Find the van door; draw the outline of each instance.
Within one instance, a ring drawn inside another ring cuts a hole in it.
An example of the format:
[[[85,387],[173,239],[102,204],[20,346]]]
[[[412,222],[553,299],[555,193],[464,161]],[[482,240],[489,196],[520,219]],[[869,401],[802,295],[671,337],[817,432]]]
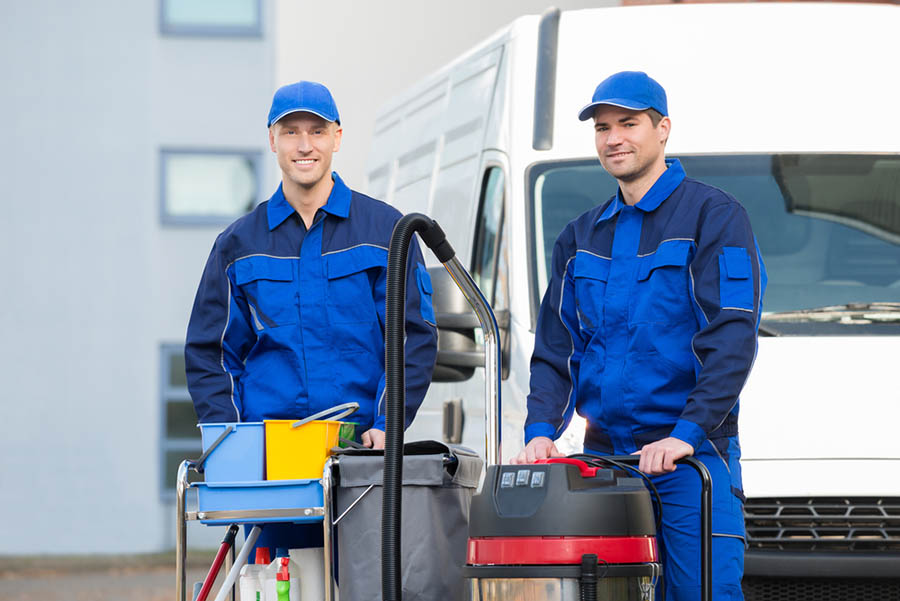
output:
[[[474,206],[474,213],[468,235],[471,241],[471,258],[467,261],[460,256],[487,301],[493,308],[500,330],[501,378],[506,379],[509,373],[510,325],[510,265],[508,216],[509,204],[509,189],[505,154],[489,150],[481,156]],[[454,384],[434,382],[429,394],[429,407],[440,405],[442,415],[442,437],[446,442],[461,443],[480,451],[483,445],[485,428],[485,394],[483,337],[472,312],[471,319],[460,320],[460,316],[448,315],[444,323],[438,318],[439,332],[446,344],[439,339],[438,365],[456,368],[456,374],[465,373],[464,380],[458,379]],[[458,341],[464,338],[472,340],[469,352],[460,352]],[[451,303],[458,308],[460,303]]]

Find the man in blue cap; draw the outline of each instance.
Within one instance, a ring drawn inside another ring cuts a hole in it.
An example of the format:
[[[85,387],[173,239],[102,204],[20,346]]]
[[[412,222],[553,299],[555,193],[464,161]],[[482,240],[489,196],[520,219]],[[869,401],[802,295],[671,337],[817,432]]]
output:
[[[667,160],[663,152],[671,129],[665,90],[644,72],[619,72],[602,81],[578,118],[594,122],[596,148],[602,165],[619,183],[617,195],[569,223],[557,239],[552,256],[552,276],[538,315],[525,434],[526,447],[514,462],[526,463],[560,454],[553,441],[563,433],[575,411],[586,418],[585,453],[600,455],[640,454],[640,470],[650,475],[662,499],[661,551],[667,601],[700,599],[700,480],[692,468],[675,466],[674,461],[692,455],[707,465],[713,480],[713,599],[743,599],[740,585],[743,571],[744,531],[738,433],[738,398],[755,358],[761,303],[766,281],[765,269],[745,210],[730,194],[686,177],[678,160]]]
[[[384,335],[386,267],[390,235],[401,214],[387,204],[351,190],[331,168],[333,154],[340,149],[342,130],[337,107],[326,86],[303,80],[276,90],[267,121],[269,144],[282,172],[282,181],[272,196],[229,226],[215,241],[200,283],[187,332],[185,354],[188,385],[200,423],[299,419],[342,403],[357,402],[360,408],[351,418],[365,447],[384,447],[385,413]],[[436,355],[436,337],[430,280],[417,244],[412,244],[409,260],[406,315],[406,427],[412,421],[429,385]],[[299,546],[292,541],[281,544],[267,540],[265,546]]]

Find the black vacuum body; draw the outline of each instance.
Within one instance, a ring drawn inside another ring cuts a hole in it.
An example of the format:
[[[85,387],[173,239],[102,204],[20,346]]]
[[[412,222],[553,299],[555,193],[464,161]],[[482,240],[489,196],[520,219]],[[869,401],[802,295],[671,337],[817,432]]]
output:
[[[574,459],[550,459],[538,464],[489,466],[481,494],[474,496],[471,507],[466,566],[464,570],[472,601],[652,601],[661,572],[656,542],[656,529],[650,495],[642,480],[622,470],[594,468]]]

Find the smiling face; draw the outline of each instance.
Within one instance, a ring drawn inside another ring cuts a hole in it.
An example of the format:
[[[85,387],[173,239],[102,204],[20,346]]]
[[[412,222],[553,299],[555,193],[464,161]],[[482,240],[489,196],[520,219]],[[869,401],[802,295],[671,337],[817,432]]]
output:
[[[283,183],[286,187],[291,185],[308,190],[314,188],[321,182],[330,180],[332,155],[339,150],[342,133],[340,126],[309,112],[296,112],[288,115],[272,125],[269,131],[270,148],[277,156],[278,162],[283,174]]]
[[[670,120],[664,116],[655,127],[647,111],[637,111],[609,105],[599,105],[594,112],[595,134],[595,142],[600,162],[607,172],[621,182],[631,183],[665,168],[664,149],[670,130]]]

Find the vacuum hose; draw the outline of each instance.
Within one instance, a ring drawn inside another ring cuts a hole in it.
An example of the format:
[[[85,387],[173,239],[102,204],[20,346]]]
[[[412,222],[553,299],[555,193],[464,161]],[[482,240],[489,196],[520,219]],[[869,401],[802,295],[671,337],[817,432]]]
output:
[[[400,565],[401,561],[400,534],[403,444],[405,424],[405,320],[407,263],[409,247],[414,233],[418,232],[421,238],[442,263],[449,261],[455,254],[444,233],[434,221],[422,214],[414,213],[402,217],[396,224],[391,237],[388,258],[386,288],[385,363],[386,428],[384,466],[382,524],[382,601],[401,601],[402,586]]]
[[[597,590],[598,562],[598,556],[593,554],[582,554],[581,575],[581,584],[580,601],[598,601]]]

